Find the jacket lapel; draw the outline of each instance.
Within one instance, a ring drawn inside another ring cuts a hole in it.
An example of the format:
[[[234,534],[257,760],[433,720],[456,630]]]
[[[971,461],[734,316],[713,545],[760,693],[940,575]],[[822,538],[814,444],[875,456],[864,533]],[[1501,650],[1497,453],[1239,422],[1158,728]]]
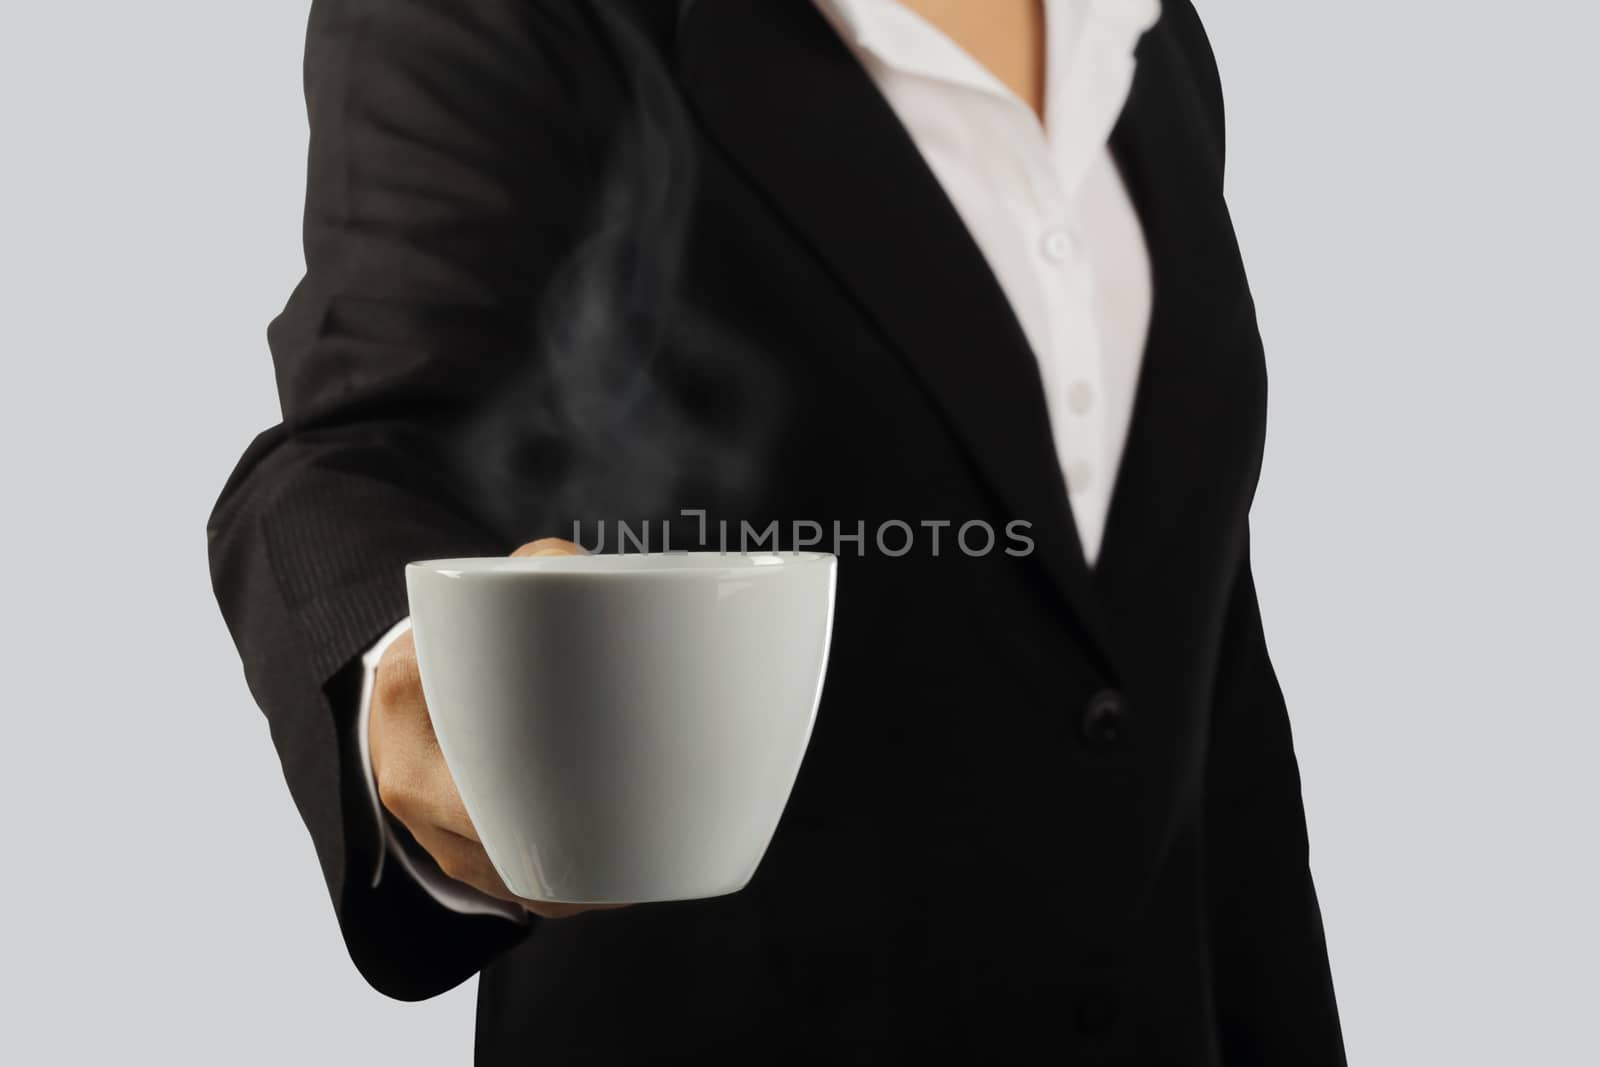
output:
[[[683,88],[708,133],[764,193],[849,292],[918,377],[996,493],[1010,519],[1028,520],[1038,562],[1061,593],[1103,668],[1115,676],[1103,621],[1057,462],[1038,366],[1017,319],[978,247],[896,116],[845,45],[808,0],[696,0],[685,8],[678,30],[678,66]]]
[[[1186,63],[1169,16],[1164,16],[1139,42],[1134,86],[1109,142],[1142,223],[1153,269],[1153,306],[1130,424],[1093,580],[1111,626],[1131,631],[1148,623],[1139,613],[1176,595],[1168,572],[1172,562],[1206,550],[1207,540],[1226,528],[1218,510],[1233,503],[1233,494],[1254,485],[1264,421],[1264,368],[1250,300],[1223,197],[1221,165],[1196,83],[1183,75]]]

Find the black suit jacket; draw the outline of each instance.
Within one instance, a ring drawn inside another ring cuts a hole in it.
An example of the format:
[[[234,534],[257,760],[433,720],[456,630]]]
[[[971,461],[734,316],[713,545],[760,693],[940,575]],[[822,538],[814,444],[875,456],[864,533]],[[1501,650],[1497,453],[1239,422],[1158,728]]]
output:
[[[905,131],[809,0],[315,0],[305,61],[311,133],[305,236],[308,272],[269,331],[284,419],[250,444],[207,527],[215,590],[319,856],[353,961],[376,988],[399,998],[429,997],[480,970],[480,1063],[883,1062],[939,1054],[1097,1063],[1318,1065],[1344,1062],[1285,707],[1268,655],[1251,576],[1247,519],[1264,442],[1266,375],[1254,311],[1222,194],[1224,130],[1219,75],[1192,6],[1173,0],[1138,49],[1138,73],[1112,145],[1145,228],[1154,266],[1154,318],[1100,558],[1086,567],[1052,444],[1035,359],[995,279]],[[351,760],[352,662],[406,610],[401,565],[414,558],[504,553],[523,541],[617,520],[672,522],[673,547],[716,546],[720,530],[779,523],[785,545],[840,525],[842,561],[832,660],[813,740],[782,824],[754,880],[741,894],[516,925],[447,913],[399,875],[368,886],[377,838]],[[956,527],[1027,522],[1032,554],[961,552]]]

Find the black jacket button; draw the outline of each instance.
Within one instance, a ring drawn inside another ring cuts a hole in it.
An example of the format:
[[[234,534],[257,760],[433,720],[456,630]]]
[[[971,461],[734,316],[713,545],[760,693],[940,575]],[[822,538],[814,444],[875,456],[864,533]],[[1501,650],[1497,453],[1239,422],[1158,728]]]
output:
[[[1128,716],[1125,698],[1116,690],[1102,689],[1091,696],[1084,710],[1080,724],[1080,733],[1085,744],[1092,748],[1107,748],[1116,744],[1126,731]]]

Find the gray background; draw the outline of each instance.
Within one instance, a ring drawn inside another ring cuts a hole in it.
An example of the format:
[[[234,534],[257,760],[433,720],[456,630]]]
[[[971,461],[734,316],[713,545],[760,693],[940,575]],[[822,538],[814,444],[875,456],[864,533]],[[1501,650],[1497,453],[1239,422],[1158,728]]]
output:
[[[1353,1064],[1596,1063],[1595,789],[1597,588],[1595,263],[1594,6],[1554,0],[1308,4],[1212,0],[1201,3],[1223,70],[1230,129],[1229,195],[1256,294],[1271,367],[1271,421],[1253,540],[1268,637],[1294,715],[1318,879]],[[315,1062],[466,1063],[470,1054],[471,986],[419,1006],[389,1002],[368,989],[347,962],[311,849],[211,598],[204,560],[203,518],[240,449],[277,415],[263,331],[296,280],[305,141],[298,72],[306,3],[214,3],[27,5],[0,35],[0,253],[4,576],[0,575],[5,875],[0,881],[1,1060],[18,1063],[271,1063],[315,1048]]]

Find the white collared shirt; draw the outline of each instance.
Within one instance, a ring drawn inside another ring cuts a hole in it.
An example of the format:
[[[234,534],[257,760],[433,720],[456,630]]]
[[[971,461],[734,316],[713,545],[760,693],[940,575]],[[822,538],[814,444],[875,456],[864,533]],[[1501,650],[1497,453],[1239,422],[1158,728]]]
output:
[[[814,0],[858,57],[911,137],[980,248],[1038,359],[1054,439],[1085,557],[1092,564],[1098,553],[1132,408],[1152,306],[1151,268],[1142,228],[1106,142],[1132,85],[1134,44],[1159,15],[1159,0],[1045,0],[1046,35],[1045,120],[943,32],[895,0]],[[372,882],[379,884],[387,852],[441,905],[459,912],[525,918],[523,910],[455,882],[409,853],[379,804],[368,751],[368,727],[374,671],[384,651],[410,624],[404,619],[363,656],[365,673],[356,725],[367,790],[383,843]]]
[[[1045,120],[953,40],[898,0],[815,0],[858,57],[916,145],[986,258],[1038,360],[1057,451],[1084,554],[1092,565],[1098,553],[1133,405],[1152,306],[1151,268],[1141,226],[1107,143],[1125,103],[1134,71],[1133,46],[1159,15],[1159,0],[1045,0]]]

